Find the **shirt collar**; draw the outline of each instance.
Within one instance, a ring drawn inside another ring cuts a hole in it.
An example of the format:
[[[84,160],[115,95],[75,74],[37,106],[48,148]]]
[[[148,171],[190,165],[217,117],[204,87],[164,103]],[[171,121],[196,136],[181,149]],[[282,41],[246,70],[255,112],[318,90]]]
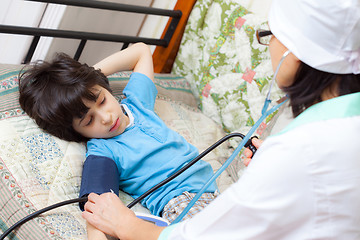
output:
[[[133,126],[134,124],[134,117],[132,113],[129,109],[127,105],[123,104],[120,105],[124,108],[125,112],[125,113],[129,118],[129,124],[127,125],[125,130]]]
[[[314,122],[316,122],[333,119],[337,119],[356,116],[360,116],[360,93],[352,93],[354,94],[349,94],[330,99],[316,104],[312,106],[307,109],[297,117],[282,131],[278,134],[282,134],[299,126]]]

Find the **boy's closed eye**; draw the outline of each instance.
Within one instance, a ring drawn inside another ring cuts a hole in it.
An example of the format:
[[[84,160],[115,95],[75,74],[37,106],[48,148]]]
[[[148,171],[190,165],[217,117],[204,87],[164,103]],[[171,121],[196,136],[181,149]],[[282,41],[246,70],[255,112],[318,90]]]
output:
[[[92,123],[93,117],[90,117],[89,121],[84,125],[87,126],[88,126]]]
[[[92,121],[93,121],[93,117],[91,116],[89,116],[89,117],[85,115],[80,122],[84,121],[84,122],[87,122],[84,125],[84,127],[91,125]],[[95,104],[97,103],[99,105],[103,105],[106,101],[106,97],[104,96],[100,102],[98,101],[99,97],[99,96],[101,92],[100,92],[95,103]],[[87,120],[85,121],[83,120]]]

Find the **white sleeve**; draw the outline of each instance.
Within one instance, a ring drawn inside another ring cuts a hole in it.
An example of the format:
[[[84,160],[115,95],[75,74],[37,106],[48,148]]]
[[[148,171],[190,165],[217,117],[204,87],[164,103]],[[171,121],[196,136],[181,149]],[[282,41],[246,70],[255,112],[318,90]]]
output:
[[[264,142],[242,177],[201,212],[193,218],[175,225],[169,231],[165,231],[168,239],[247,239],[295,239],[293,234],[297,231],[301,231],[301,226],[306,226],[310,211],[304,211],[304,207],[312,208],[313,201],[311,191],[311,183],[306,171],[305,163],[301,159],[308,156],[313,150],[299,147],[295,141],[279,137],[274,137]],[[293,156],[299,156],[295,160]]]

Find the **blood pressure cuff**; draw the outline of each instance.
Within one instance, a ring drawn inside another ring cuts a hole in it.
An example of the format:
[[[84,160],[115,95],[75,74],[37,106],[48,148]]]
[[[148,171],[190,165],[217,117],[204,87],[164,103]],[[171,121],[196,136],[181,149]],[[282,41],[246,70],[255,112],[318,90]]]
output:
[[[99,194],[113,191],[117,195],[119,195],[119,174],[115,162],[111,159],[107,157],[91,155],[86,158],[83,168],[81,184],[79,197],[84,197],[88,195],[93,192]],[[83,212],[84,208],[85,202],[79,204],[80,208]]]

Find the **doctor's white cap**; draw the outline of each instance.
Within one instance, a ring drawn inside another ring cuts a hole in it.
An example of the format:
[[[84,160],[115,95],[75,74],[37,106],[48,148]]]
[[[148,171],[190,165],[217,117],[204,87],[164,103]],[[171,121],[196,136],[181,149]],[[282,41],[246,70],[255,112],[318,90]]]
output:
[[[326,72],[344,74],[351,73],[360,74],[360,0],[273,0],[269,15],[269,25],[272,32],[277,39],[283,44],[298,58],[303,62],[312,67]]]

